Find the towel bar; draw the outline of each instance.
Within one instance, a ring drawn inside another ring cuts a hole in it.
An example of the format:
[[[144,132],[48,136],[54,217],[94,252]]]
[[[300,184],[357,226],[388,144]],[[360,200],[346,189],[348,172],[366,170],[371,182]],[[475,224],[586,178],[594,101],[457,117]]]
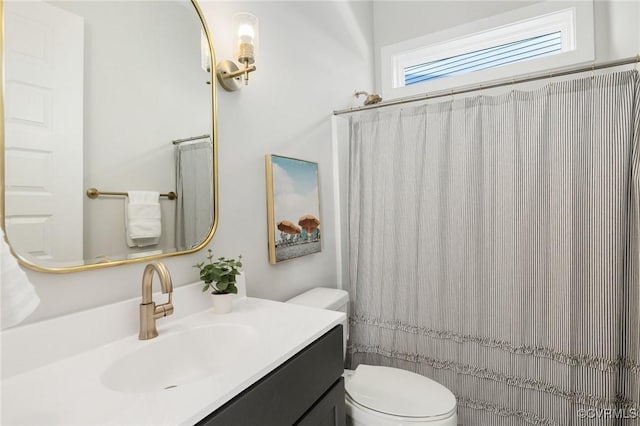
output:
[[[92,199],[96,199],[100,196],[127,196],[127,192],[118,192],[100,191],[96,188],[89,188],[86,192],[87,196]],[[166,197],[170,200],[174,200],[177,199],[177,194],[172,191],[167,193],[161,193],[159,197]]]
[[[203,135],[192,137],[188,137],[186,138],[173,140],[172,143],[174,145],[178,145],[184,142],[187,142],[201,139],[205,139],[210,138],[210,134],[203,134]]]

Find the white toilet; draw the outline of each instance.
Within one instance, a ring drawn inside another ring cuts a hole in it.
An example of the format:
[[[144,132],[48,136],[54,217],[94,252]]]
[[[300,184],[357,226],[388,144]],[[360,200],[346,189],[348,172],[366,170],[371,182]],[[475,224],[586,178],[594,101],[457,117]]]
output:
[[[347,424],[357,426],[457,426],[456,399],[452,392],[442,385],[421,375],[401,369],[360,364],[355,370],[345,370],[344,374],[346,395]],[[337,289],[315,288],[291,299],[287,302],[312,307],[347,312],[349,297],[346,291]],[[346,321],[344,326],[344,346],[346,347],[348,336],[348,329]]]

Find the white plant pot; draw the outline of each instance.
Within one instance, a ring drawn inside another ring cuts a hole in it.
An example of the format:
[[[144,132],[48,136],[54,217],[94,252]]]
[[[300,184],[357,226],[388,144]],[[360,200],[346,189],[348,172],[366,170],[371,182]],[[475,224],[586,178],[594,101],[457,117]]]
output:
[[[214,313],[219,314],[225,314],[231,312],[232,306],[233,294],[229,293],[230,294],[212,294]]]

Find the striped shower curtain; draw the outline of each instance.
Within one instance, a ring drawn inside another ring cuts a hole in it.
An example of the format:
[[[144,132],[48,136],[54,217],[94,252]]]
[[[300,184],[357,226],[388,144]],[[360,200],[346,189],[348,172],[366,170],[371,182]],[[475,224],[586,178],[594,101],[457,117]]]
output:
[[[212,155],[212,144],[209,137],[199,141],[183,143],[176,146],[175,152],[176,170],[176,184],[177,192],[175,232],[176,236],[176,246],[178,250],[190,249],[202,243],[211,231],[212,223],[213,200]]]
[[[631,71],[550,84],[532,92],[515,91],[498,97],[483,96],[418,106],[362,112],[351,117],[349,219],[351,326],[348,362],[353,369],[360,363],[399,367],[431,377],[448,387],[457,397],[460,424],[467,425],[638,425],[640,394],[640,283],[639,278],[640,208],[640,94],[638,73]]]

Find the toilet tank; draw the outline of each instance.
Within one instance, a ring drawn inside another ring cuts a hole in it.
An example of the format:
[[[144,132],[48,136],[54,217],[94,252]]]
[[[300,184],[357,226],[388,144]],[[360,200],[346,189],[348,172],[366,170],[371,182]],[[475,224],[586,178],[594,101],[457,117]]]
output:
[[[345,349],[349,331],[348,323],[348,313],[349,295],[347,291],[339,289],[318,287],[305,292],[288,300],[287,303],[295,304],[329,310],[344,312],[347,316],[347,318],[343,324],[344,344]]]
[[[320,288],[322,287],[309,290],[288,300],[287,303],[291,303],[306,306],[336,311],[340,311],[347,314],[349,298],[348,293],[344,290],[332,288]]]

